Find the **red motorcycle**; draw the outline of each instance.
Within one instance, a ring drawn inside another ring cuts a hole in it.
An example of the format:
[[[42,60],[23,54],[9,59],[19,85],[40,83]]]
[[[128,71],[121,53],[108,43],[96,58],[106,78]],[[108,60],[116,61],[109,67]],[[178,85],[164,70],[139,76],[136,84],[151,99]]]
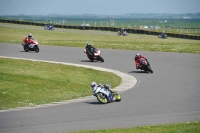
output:
[[[143,57],[140,61],[140,64],[139,69],[144,70],[144,71],[153,73],[153,71],[150,65],[150,61],[149,63],[148,60],[144,58]]]
[[[22,45],[25,51],[28,52],[30,50],[31,51],[35,51],[37,54],[39,51],[39,46],[37,45],[39,45],[37,40],[35,39],[30,39],[28,45],[25,37],[24,39],[23,37],[22,41],[23,41]]]
[[[84,48],[84,52],[91,61],[95,61],[93,60],[104,62],[104,60],[101,56],[101,54],[100,50],[95,48],[89,44],[87,44],[85,50]]]

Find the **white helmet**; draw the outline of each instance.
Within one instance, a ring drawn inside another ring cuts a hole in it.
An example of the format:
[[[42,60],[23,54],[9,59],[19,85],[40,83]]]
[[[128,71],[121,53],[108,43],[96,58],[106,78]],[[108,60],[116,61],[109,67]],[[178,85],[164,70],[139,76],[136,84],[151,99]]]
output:
[[[91,85],[92,89],[93,88],[97,86],[97,83],[96,82],[92,82]]]
[[[30,39],[32,37],[32,33],[29,33],[28,36]]]
[[[141,55],[138,53],[135,55],[135,59],[138,59]]]

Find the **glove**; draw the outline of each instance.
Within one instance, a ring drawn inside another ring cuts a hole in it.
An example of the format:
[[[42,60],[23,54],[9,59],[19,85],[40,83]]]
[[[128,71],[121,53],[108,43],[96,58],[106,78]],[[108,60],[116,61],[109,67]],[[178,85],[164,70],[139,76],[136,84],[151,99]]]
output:
[[[140,66],[136,65],[136,69],[139,69],[139,67]]]

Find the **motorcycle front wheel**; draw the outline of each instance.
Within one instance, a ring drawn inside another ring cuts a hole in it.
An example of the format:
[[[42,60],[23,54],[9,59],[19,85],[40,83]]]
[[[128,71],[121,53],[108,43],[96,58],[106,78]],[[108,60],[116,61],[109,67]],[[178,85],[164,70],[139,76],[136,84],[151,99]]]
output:
[[[115,92],[113,92],[113,96],[117,99],[114,101],[119,102],[121,101],[121,97],[119,93]]]
[[[30,51],[28,50],[30,49],[26,46],[24,46],[25,53],[26,52]]]
[[[35,48],[34,49],[37,54],[39,51],[39,47],[37,45],[33,47]]]
[[[148,67],[148,71],[152,73],[153,73],[153,71],[149,65]]]
[[[98,57],[99,61],[104,62],[104,59],[100,56]]]
[[[93,57],[88,55],[87,56],[90,60],[91,61],[93,62]]]
[[[96,97],[97,97],[97,99],[100,103],[104,104],[108,103],[107,97],[102,93],[98,93]]]

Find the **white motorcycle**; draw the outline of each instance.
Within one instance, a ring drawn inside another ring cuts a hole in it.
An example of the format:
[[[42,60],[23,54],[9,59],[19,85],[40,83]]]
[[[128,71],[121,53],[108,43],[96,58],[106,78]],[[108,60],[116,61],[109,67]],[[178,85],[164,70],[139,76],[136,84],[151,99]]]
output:
[[[22,43],[22,45],[25,51],[28,52],[30,50],[31,51],[35,51],[37,54],[39,51],[39,46],[37,45],[39,45],[37,40],[36,39],[32,39],[31,38],[30,43],[31,44],[27,45],[24,43]],[[25,39],[24,37],[23,42],[25,42],[26,37]]]
[[[121,97],[120,94],[115,91],[112,91],[111,89],[111,85],[102,85],[104,86],[100,86],[93,92],[94,96],[96,96],[98,101],[103,104],[104,104],[116,101],[116,102],[120,102],[121,101]]]

